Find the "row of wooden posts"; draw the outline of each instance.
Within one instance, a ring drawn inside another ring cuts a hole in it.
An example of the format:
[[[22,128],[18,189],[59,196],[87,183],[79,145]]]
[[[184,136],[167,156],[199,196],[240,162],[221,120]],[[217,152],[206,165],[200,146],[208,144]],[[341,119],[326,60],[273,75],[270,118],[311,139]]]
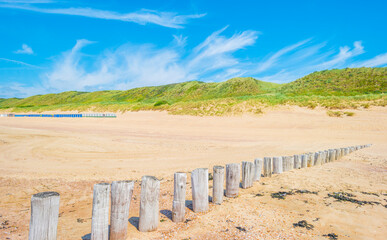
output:
[[[305,153],[299,155],[257,159],[253,162],[242,162],[242,170],[239,163],[226,164],[226,169],[222,166],[213,166],[213,188],[212,203],[217,204],[222,204],[224,195],[229,198],[238,197],[240,184],[242,188],[252,187],[255,181],[259,181],[261,176],[270,177],[274,174],[279,174],[290,170],[309,167],[334,161],[354,151],[371,146],[371,144],[326,150],[313,153]],[[133,193],[134,181],[113,181],[112,184],[105,183],[94,184],[93,197],[91,235],[91,240],[121,240],[126,239],[130,204]],[[59,194],[55,192],[43,192],[31,196],[31,214],[29,234],[29,240],[56,240],[59,211]],[[143,176],[141,184],[140,209],[138,231],[145,232],[156,230],[159,222],[159,203],[160,181],[152,176]],[[192,171],[191,175],[192,197],[192,207],[194,212],[206,212],[209,208],[209,176],[207,168],[199,168]],[[187,174],[183,172],[176,172],[174,176],[174,196],[172,204],[172,222],[180,222],[185,221]],[[224,192],[224,178],[226,178],[226,188]],[[109,209],[110,205],[110,228],[109,232]],[[242,180],[240,183],[240,172],[242,172]]]

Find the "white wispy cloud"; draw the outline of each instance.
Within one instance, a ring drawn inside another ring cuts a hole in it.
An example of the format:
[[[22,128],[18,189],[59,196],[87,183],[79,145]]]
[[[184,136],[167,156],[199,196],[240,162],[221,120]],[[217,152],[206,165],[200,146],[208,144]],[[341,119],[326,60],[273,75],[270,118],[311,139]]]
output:
[[[19,54],[29,54],[29,55],[34,53],[31,47],[26,44],[22,44],[22,48],[14,52],[14,53]]]
[[[46,92],[46,88],[43,87],[38,85],[32,85],[34,86],[27,85],[20,83],[15,82],[11,82],[3,85],[0,88],[0,97],[4,98],[23,97],[31,96],[44,93]]]
[[[20,65],[29,66],[27,67],[36,68],[42,68],[42,67],[26,63],[21,61],[10,59],[4,58],[0,58],[0,60],[9,62],[14,63]]]
[[[387,65],[387,53],[386,53],[375,56],[374,58],[363,61],[358,62],[351,65],[351,67],[383,67]]]
[[[24,10],[42,13],[67,15],[78,16],[101,19],[110,20],[115,20],[127,22],[132,22],[144,25],[149,23],[171,28],[183,28],[183,25],[187,24],[189,20],[203,17],[207,14],[178,15],[177,13],[169,12],[161,12],[153,10],[143,9],[139,11],[135,12],[125,13],[121,13],[112,11],[102,10],[90,8],[78,8],[74,7],[66,8],[44,8],[26,4],[0,4],[0,8],[7,8]]]
[[[258,64],[257,72],[262,72],[268,69],[273,66],[273,65],[278,63],[279,58],[288,53],[294,50],[310,41],[310,39],[305,39],[307,40],[304,40],[295,44],[288,46],[280,50],[273,54],[266,60]]]
[[[339,51],[340,52],[336,55],[330,60],[325,61],[315,66],[314,66],[316,70],[320,70],[327,69],[334,67],[338,67],[345,64],[347,60],[354,58],[354,57],[364,53],[364,48],[362,45],[361,41],[355,41],[354,43],[354,47],[352,50],[349,46],[340,47]]]
[[[138,45],[125,44],[114,50],[106,51],[99,55],[91,66],[83,59],[82,49],[93,42],[86,40],[78,40],[74,47],[70,50],[62,54],[50,71],[43,74],[44,84],[49,91],[83,90],[81,91],[104,89],[127,89],[135,87],[165,84],[200,79],[220,79],[220,77],[231,77],[242,74],[242,70],[237,68],[233,68],[223,71],[226,68],[238,63],[238,59],[233,56],[233,53],[245,47],[253,44],[257,38],[257,32],[251,31],[246,31],[232,35],[231,37],[222,36],[219,31],[210,36],[193,51],[185,57],[184,50],[174,47],[180,45],[186,41],[184,37],[174,37],[175,46],[170,46],[160,49],[156,48],[150,44]]]
[[[356,57],[366,52],[365,51],[361,41],[355,41],[352,48],[348,46],[341,46],[338,50],[326,49],[326,43],[322,43],[310,45],[310,40],[306,42],[301,42],[284,48],[271,56],[264,63],[258,63],[258,66],[270,66],[263,69],[259,67],[257,72],[251,71],[250,74],[262,80],[281,83],[293,81],[312,72],[335,68],[356,67],[371,67],[382,66],[387,63],[387,54],[382,54],[371,59],[357,62]],[[267,61],[271,62],[270,59],[275,59],[278,65],[268,64],[266,63]],[[282,50],[286,48],[286,52]]]
[[[231,55],[232,53],[245,47],[253,45],[258,38],[259,32],[250,30],[239,33],[234,34],[233,36],[228,38],[219,34],[223,32],[228,28],[226,27],[215,32],[208,37],[200,44],[194,48],[192,53],[189,57],[189,62],[187,65],[188,68],[193,69],[198,73],[204,72],[208,73],[208,72],[224,68],[233,66],[239,64],[239,60]]]
[[[326,69],[352,67],[374,67],[387,65],[387,52],[371,58],[359,61],[359,58],[365,51],[361,41],[355,41],[352,47],[346,46],[334,48],[328,46],[327,42],[316,43],[311,38],[284,47],[273,53],[268,55],[260,61],[237,57],[235,53],[250,46],[254,45],[258,38],[259,32],[250,30],[228,35],[225,27],[211,34],[190,50],[186,47],[187,38],[179,35],[173,36],[171,43],[160,49],[151,44],[145,44],[135,45],[128,43],[113,49],[105,50],[98,54],[86,55],[89,45],[98,43],[84,39],[78,40],[71,49],[54,58],[52,65],[48,69],[44,69],[41,75],[41,81],[30,87],[16,83],[7,85],[7,90],[1,89],[0,96],[16,96],[23,97],[38,93],[44,93],[59,92],[71,90],[85,91],[106,90],[113,89],[124,90],[136,87],[159,85],[194,80],[211,82],[222,81],[233,77],[246,76],[252,76],[262,80],[281,83],[293,81],[312,72]],[[30,64],[10,59],[0,58],[0,60],[31,67],[39,67]]]
[[[187,38],[189,37],[185,37],[182,35],[173,35],[174,40],[174,44],[179,47],[183,47],[186,45],[187,41]]]

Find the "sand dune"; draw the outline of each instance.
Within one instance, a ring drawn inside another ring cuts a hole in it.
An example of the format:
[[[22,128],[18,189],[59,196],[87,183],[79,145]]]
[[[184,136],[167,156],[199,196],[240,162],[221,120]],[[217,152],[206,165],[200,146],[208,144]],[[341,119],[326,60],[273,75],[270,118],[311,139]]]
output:
[[[354,117],[336,118],[328,117],[324,110],[310,110],[294,107],[282,107],[259,116],[223,117],[207,117],[175,116],[160,112],[139,112],[122,114],[115,119],[76,119],[0,118],[0,223],[8,220],[7,228],[0,229],[0,239],[26,239],[28,232],[30,196],[36,192],[49,190],[58,191],[61,195],[61,202],[58,234],[60,239],[79,239],[90,232],[92,195],[92,187],[95,182],[129,179],[139,180],[143,175],[153,175],[161,179],[160,214],[162,220],[156,233],[140,233],[135,228],[138,215],[139,195],[139,183],[135,184],[135,198],[131,207],[129,229],[129,239],[156,239],[160,238],[181,239],[291,239],[327,239],[323,234],[334,233],[341,239],[383,239],[387,234],[387,178],[387,108],[374,108],[355,112]],[[240,197],[228,200],[220,206],[211,205],[209,213],[196,214],[189,210],[186,217],[191,220],[186,223],[174,224],[169,218],[173,192],[173,173],[177,171],[189,172],[198,167],[208,167],[211,173],[213,165],[222,165],[233,162],[250,161],[257,157],[287,155],[367,143],[374,143],[371,148],[360,150],[336,162],[317,167],[292,171],[255,183],[253,188],[242,190]],[[328,193],[342,191],[354,194],[358,200],[379,201],[382,205],[362,205],[346,202],[338,202],[328,197]],[[293,189],[305,189],[319,194],[299,194],[291,195],[282,200],[271,198],[270,193]],[[314,225],[314,229],[294,228],[293,223],[304,220]],[[375,193],[379,196],[371,195],[365,193]]]

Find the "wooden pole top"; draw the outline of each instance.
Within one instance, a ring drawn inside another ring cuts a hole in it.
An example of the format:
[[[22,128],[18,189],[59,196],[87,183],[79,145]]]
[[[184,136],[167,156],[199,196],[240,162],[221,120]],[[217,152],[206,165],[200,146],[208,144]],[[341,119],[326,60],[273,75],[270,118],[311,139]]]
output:
[[[33,195],[32,197],[35,198],[48,198],[54,196],[60,196],[60,194],[56,192],[50,191],[46,192],[41,192]]]

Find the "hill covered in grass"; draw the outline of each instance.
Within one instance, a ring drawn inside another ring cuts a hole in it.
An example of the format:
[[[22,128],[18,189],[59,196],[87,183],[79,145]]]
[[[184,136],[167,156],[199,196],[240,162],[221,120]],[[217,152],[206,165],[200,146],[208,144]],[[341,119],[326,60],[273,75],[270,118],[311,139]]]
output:
[[[305,94],[310,95],[354,95],[374,93],[383,93],[387,92],[387,67],[383,68],[352,68],[328,70],[321,71],[310,74],[290,83],[285,84],[281,87],[281,91],[286,94],[292,94],[301,95]]]
[[[244,78],[234,78],[223,82],[209,83],[194,81],[150,87],[136,88],[124,91],[112,90],[113,91],[80,92],[72,91],[55,94],[38,95],[22,99],[13,98],[9,99],[0,99],[0,109],[17,112],[58,110],[97,111],[126,111],[149,110],[166,110],[172,113],[179,114],[204,115],[222,115],[243,112],[249,112],[260,113],[261,109],[269,106],[286,104],[304,106],[313,108],[317,106],[333,109],[367,107],[371,105],[387,106],[387,99],[385,94],[387,90],[387,68],[354,68],[350,69],[338,69],[315,72],[293,82],[285,84],[279,84],[261,81],[250,77]]]
[[[250,77],[245,78],[234,78],[224,82],[214,83],[207,83],[196,81],[192,81],[174,84],[150,87],[146,87],[136,88],[125,91],[119,91],[115,90],[111,91],[81,92],[72,91],[55,94],[38,95],[22,99],[6,99],[0,100],[0,107],[22,107],[45,106],[68,104],[81,104],[104,103],[115,102],[132,103],[134,102],[155,103],[163,100],[169,103],[181,101],[204,100],[221,98],[258,95],[272,92],[279,88],[281,84],[260,81]]]

